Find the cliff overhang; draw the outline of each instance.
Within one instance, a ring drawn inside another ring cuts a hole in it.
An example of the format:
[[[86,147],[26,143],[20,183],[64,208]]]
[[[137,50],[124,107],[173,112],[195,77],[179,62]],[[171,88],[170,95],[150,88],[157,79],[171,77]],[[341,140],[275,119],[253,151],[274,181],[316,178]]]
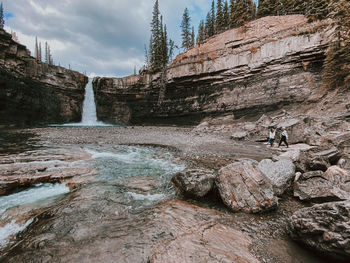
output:
[[[110,123],[187,124],[196,124],[205,117],[229,114],[233,114],[237,117],[249,115],[256,115],[288,105],[295,105],[307,102],[317,101],[319,97],[318,91],[321,86],[321,71],[332,29],[328,20],[309,23],[304,15],[290,15],[260,18],[242,27],[230,30],[216,36],[178,56],[164,72],[151,74],[146,72],[140,75],[135,75],[123,78],[95,78],[93,82],[97,105],[97,111],[99,119]]]

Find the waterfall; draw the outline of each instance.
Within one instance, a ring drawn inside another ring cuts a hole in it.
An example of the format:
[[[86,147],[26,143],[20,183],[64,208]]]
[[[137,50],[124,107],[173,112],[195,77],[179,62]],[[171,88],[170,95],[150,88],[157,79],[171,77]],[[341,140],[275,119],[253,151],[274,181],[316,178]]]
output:
[[[82,120],[80,124],[84,126],[91,126],[100,125],[104,123],[98,121],[97,119],[96,108],[92,83],[92,79],[90,77],[85,89],[85,96],[83,104],[82,116]]]
[[[49,125],[52,126],[114,126],[116,125],[106,124],[97,120],[96,107],[92,83],[92,78],[89,78],[88,84],[86,86],[85,90],[85,94],[83,104],[82,117],[82,121],[79,123],[69,123],[61,125]]]

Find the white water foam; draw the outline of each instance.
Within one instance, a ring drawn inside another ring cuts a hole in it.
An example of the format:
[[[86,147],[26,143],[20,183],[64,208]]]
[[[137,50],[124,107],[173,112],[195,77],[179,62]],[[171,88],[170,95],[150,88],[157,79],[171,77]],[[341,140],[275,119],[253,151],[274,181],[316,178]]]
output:
[[[0,227],[0,248],[4,247],[9,241],[9,239],[12,235],[13,236],[27,228],[33,221],[33,220],[31,217],[25,224],[21,226],[17,224],[15,220],[13,220],[9,223],[4,226],[5,227]]]
[[[129,152],[125,153],[125,152],[120,153],[106,152],[99,152],[87,149],[85,149],[86,152],[90,154],[91,154],[92,158],[96,159],[101,158],[114,158],[125,163],[132,163],[138,156],[138,154],[133,152]]]
[[[165,195],[163,194],[149,194],[143,195],[145,194],[140,194],[132,192],[127,192],[127,194],[135,200],[140,201],[156,201],[161,200],[165,198]]]
[[[173,172],[172,173],[184,170],[186,166],[183,164],[178,164],[174,163],[169,160],[170,155],[163,158],[155,155],[156,151],[152,149],[143,148],[139,147],[127,147],[129,148],[120,151],[116,153],[114,152],[99,152],[88,149],[84,149],[87,153],[91,154],[92,158],[98,159],[99,158],[113,158],[125,163],[130,164],[132,163],[136,165],[141,164],[145,165],[145,169],[147,166],[156,167],[162,169],[165,171]]]
[[[70,192],[70,189],[64,184],[50,184],[39,184],[34,187],[20,192],[5,196],[0,196],[0,213],[4,213],[8,209],[12,207],[33,203],[44,200],[56,197],[63,194]]]

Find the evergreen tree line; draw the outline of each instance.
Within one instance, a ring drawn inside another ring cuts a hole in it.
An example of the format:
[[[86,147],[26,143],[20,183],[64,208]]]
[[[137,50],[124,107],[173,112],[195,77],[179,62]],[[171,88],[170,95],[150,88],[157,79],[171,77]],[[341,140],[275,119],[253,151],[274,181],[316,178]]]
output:
[[[168,38],[166,24],[163,25],[163,17],[159,10],[159,4],[158,0],[156,0],[153,9],[151,27],[151,35],[150,39],[149,48],[145,45],[145,49],[146,63],[150,70],[155,71],[165,68],[172,58],[175,46],[174,41]]]
[[[3,28],[5,23],[5,19],[4,12],[3,4],[1,1],[0,8],[0,28]]]
[[[325,87],[333,88],[344,86],[350,90],[350,4],[349,0],[331,0],[329,6],[330,11],[329,16],[332,19],[335,30],[333,35],[333,39],[327,52],[323,72],[323,83]]]
[[[51,50],[49,45],[46,41],[45,44],[45,53],[43,58],[42,50],[42,46],[40,41],[39,44],[36,36],[35,43],[35,59],[39,62],[44,62],[50,65],[54,65],[54,63],[53,58],[51,54]]]
[[[257,11],[257,17],[261,17],[275,15],[299,14],[303,14],[307,15],[310,20],[322,19],[326,18],[330,11],[329,6],[331,0],[310,0],[306,1],[302,0],[259,0],[259,3]]]
[[[205,21],[201,20],[199,24],[197,33],[196,42],[198,44],[203,42],[210,37],[214,35],[222,32],[226,30],[244,25],[247,22],[252,20],[256,18],[256,12],[257,8],[255,2],[252,0],[224,0],[226,1],[218,0],[216,2],[212,0],[211,7],[206,17]],[[192,46],[191,45],[187,45],[183,42],[182,48],[183,46],[186,50]],[[182,28],[182,35],[184,41],[184,35],[187,35]],[[183,18],[184,21],[185,12]]]
[[[312,21],[319,19],[323,19],[327,17],[331,10],[329,5],[332,0],[311,0],[307,1],[301,0],[259,0],[258,5],[252,0],[217,0],[216,3],[212,0],[211,8],[207,14],[205,21],[201,20],[198,27],[196,42],[197,44],[203,42],[210,37],[229,29],[239,27],[250,21],[261,17],[275,15],[283,15],[299,13],[300,14],[305,14]],[[183,42],[182,43],[182,47],[186,50],[193,46],[195,44],[187,41],[190,39],[190,31],[186,29],[190,28],[190,23],[185,30],[182,26],[185,20],[190,20],[187,9],[186,8],[183,15],[183,22],[181,25]]]

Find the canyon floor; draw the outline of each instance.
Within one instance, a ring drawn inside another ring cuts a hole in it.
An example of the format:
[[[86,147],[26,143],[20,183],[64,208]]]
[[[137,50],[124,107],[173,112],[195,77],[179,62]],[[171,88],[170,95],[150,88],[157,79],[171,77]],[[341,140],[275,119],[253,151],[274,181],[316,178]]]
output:
[[[266,213],[253,215],[249,214],[231,212],[217,200],[186,200],[176,195],[169,185],[170,177],[161,182],[151,176],[135,176],[131,178],[95,179],[103,169],[89,166],[93,162],[81,148],[99,149],[104,154],[120,146],[159,149],[160,153],[155,151],[147,154],[151,158],[172,153],[171,162],[189,167],[204,167],[217,169],[238,158],[249,158],[260,160],[285,149],[270,148],[266,144],[242,141],[233,141],[229,137],[217,134],[199,134],[193,131],[191,127],[180,127],[126,126],[124,127],[55,127],[24,129],[0,130],[1,138],[0,164],[3,171],[0,175],[2,179],[10,174],[14,176],[27,176],[34,169],[36,174],[44,173],[53,167],[33,167],[39,160],[49,166],[50,160],[57,159],[69,162],[78,160],[84,162],[80,168],[76,167],[68,172],[85,176],[81,178],[68,177],[67,181],[74,190],[54,202],[50,201],[35,208],[28,207],[18,220],[24,222],[34,217],[33,223],[2,250],[0,256],[1,262],[174,262],[188,255],[198,258],[188,262],[283,262],[306,263],[327,262],[295,243],[289,238],[286,228],[288,218],[298,209],[310,205],[293,199],[291,192],[286,194],[279,200],[279,209]],[[143,198],[137,198],[131,203],[125,199],[125,194]],[[67,167],[61,170],[55,165],[60,174],[67,173]],[[16,207],[9,212],[16,218]],[[161,188],[166,190],[160,195],[155,191]],[[151,197],[164,196],[155,202]],[[25,167],[24,163],[31,163],[31,168]],[[24,164],[20,168],[16,168],[17,163]],[[149,200],[153,204],[146,204]]]

